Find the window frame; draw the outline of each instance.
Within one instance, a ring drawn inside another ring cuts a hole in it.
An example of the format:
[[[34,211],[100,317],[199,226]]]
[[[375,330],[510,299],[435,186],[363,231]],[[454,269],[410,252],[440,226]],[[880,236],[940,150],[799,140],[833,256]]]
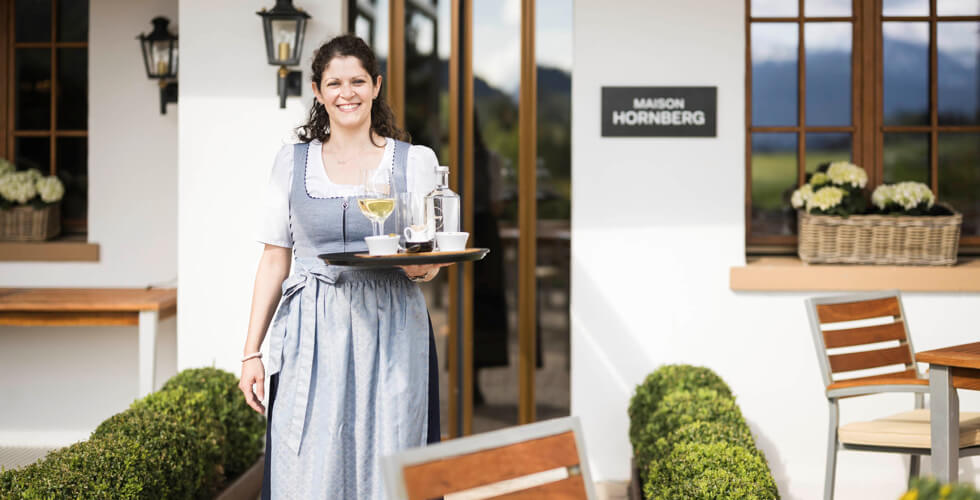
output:
[[[939,162],[938,139],[940,133],[980,133],[980,125],[938,125],[938,67],[937,26],[939,22],[957,21],[980,22],[980,16],[937,16],[937,0],[929,0],[929,16],[882,16],[883,0],[852,0],[851,16],[805,16],[805,0],[798,0],[797,17],[755,17],[751,15],[752,0],[745,0],[745,132],[745,237],[747,253],[791,253],[796,251],[797,235],[761,235],[752,233],[752,133],[757,132],[797,133],[797,187],[803,184],[806,171],[806,133],[811,132],[852,133],[852,161],[864,167],[868,175],[868,191],[879,185],[884,177],[884,137],[885,133],[908,132],[929,134],[929,184],[934,193],[939,193]],[[851,77],[851,107],[852,117],[850,126],[807,126],[806,121],[806,53],[805,28],[807,23],[852,22]],[[883,22],[929,22],[929,125],[884,125]],[[798,28],[797,67],[797,124],[793,126],[752,126],[752,25],[760,23],[796,23]],[[974,253],[980,251],[980,236],[960,236],[960,253]]]
[[[61,0],[51,0],[51,40],[44,42],[16,42],[16,0],[0,0],[0,26],[7,26],[7,34],[0,42],[0,65],[5,71],[0,87],[0,121],[0,156],[7,158],[16,158],[16,139],[21,137],[44,138],[49,139],[50,161],[47,175],[57,175],[58,138],[81,138],[88,139],[88,129],[59,129],[57,124],[58,110],[58,48],[84,49],[88,55],[89,42],[58,42],[58,10]],[[20,48],[46,49],[50,51],[51,65],[50,85],[51,115],[49,128],[45,130],[34,129],[28,130],[18,130],[16,126],[16,99],[15,84],[16,74],[15,67],[16,51]],[[66,218],[63,213],[62,224],[65,233],[87,233],[87,218]]]

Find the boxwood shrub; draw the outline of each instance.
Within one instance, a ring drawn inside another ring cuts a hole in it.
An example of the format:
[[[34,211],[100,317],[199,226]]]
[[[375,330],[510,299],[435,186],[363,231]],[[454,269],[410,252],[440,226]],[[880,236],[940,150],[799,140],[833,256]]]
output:
[[[728,385],[710,369],[687,365],[667,365],[652,373],[637,389],[630,403],[630,437],[634,450],[634,464],[638,470],[645,499],[706,499],[729,498],[752,499],[778,499],[779,495],[764,455],[755,445],[754,440]]]
[[[731,397],[732,393],[728,385],[713,371],[705,367],[682,364],[675,364],[662,366],[650,374],[646,378],[637,388],[635,393],[631,399],[628,411],[630,419],[630,439],[635,449],[639,439],[639,434],[655,411],[665,395],[678,390],[695,390],[701,388],[712,389],[722,395]]]
[[[753,437],[747,426],[730,424],[714,421],[696,421],[679,428],[668,435],[658,438],[653,447],[645,447],[652,452],[648,457],[641,457],[640,463],[648,466],[653,462],[669,455],[677,445],[687,443],[698,443],[702,444],[725,443],[740,446],[751,452],[760,453],[755,446]]]
[[[264,418],[249,407],[242,396],[237,386],[238,378],[228,372],[214,368],[185,369],[167,381],[162,390],[166,391],[173,388],[182,387],[193,392],[202,392],[206,394],[210,404],[216,411],[225,436],[222,457],[225,475],[230,478],[237,477],[253,464],[262,452],[265,424]]]
[[[701,500],[726,499],[759,500],[780,498],[767,464],[763,458],[741,446],[725,443],[682,443],[675,446],[668,457],[653,464],[644,487],[644,495],[647,499],[660,500],[674,500],[678,499]]]
[[[250,456],[255,459],[253,440],[261,440],[263,428],[249,421],[259,416],[230,411],[222,415],[222,403],[215,399],[230,396],[230,391],[200,390],[192,384],[179,383],[186,378],[197,379],[183,372],[174,384],[133,403],[130,408],[104,421],[87,440],[52,452],[36,463],[17,470],[0,472],[0,498],[29,500],[56,498],[99,499],[197,499],[212,498],[225,482],[236,477],[228,473],[226,457]],[[201,387],[219,387],[230,380],[233,389],[236,381],[230,374],[215,370],[196,373],[209,378]],[[228,429],[255,429],[257,438],[241,439],[243,449],[234,449],[226,433]]]

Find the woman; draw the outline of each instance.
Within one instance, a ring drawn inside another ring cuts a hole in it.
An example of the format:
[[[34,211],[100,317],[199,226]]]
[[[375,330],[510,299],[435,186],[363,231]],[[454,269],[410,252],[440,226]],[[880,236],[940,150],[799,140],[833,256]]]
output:
[[[343,498],[362,499],[384,498],[379,459],[385,454],[439,440],[437,375],[434,344],[423,297],[415,282],[433,280],[440,266],[419,266],[374,270],[325,265],[316,255],[333,252],[367,250],[363,238],[372,234],[369,221],[356,209],[362,169],[391,168],[392,193],[410,191],[421,196],[435,187],[436,157],[430,148],[408,145],[381,93],[381,76],[372,50],[358,37],[344,35],[327,42],[315,52],[312,68],[314,101],[307,124],[297,129],[300,144],[283,146],[276,158],[269,185],[265,217],[259,239],[265,246],[257,271],[240,384],[249,406],[263,413],[265,371],[259,350],[267,329],[270,335],[268,369],[270,373],[264,498],[291,499]],[[390,217],[384,232],[394,232],[394,217]],[[269,329],[278,302],[279,310]]]

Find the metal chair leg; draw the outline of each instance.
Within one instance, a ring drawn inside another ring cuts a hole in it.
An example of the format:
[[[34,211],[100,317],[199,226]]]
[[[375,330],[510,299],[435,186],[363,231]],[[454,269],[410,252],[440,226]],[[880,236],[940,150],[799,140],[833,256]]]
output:
[[[824,500],[833,500],[834,496],[835,476],[836,461],[838,448],[838,421],[839,417],[838,408],[836,400],[829,400],[829,420],[828,439],[824,491]]]
[[[920,473],[921,455],[910,455],[909,476],[909,481],[919,476]],[[917,409],[921,409],[925,408],[924,401],[924,393],[915,393],[915,402],[914,407]]]

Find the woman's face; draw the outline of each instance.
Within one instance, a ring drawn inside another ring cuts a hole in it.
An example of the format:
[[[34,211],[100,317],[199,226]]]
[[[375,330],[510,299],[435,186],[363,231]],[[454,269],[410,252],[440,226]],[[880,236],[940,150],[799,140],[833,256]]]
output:
[[[324,105],[330,119],[331,127],[358,127],[370,122],[372,103],[380,91],[381,79],[380,74],[374,82],[357,57],[350,56],[338,56],[329,61],[322,74],[319,86],[313,84],[313,90],[318,102]]]

